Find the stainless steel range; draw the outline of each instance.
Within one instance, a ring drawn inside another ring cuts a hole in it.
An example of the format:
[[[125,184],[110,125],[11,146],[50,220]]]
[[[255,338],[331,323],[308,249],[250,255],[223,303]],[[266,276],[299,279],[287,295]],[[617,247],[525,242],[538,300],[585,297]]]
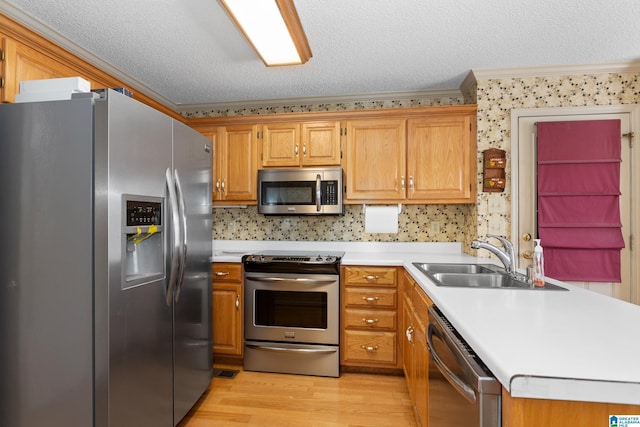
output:
[[[245,341],[244,370],[339,377],[339,274],[340,262],[343,252],[280,252],[269,251],[242,257],[245,273]]]

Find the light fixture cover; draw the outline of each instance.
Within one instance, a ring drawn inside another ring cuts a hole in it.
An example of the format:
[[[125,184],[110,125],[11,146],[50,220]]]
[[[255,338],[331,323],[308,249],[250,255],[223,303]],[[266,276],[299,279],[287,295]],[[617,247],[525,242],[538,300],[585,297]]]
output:
[[[300,23],[298,15],[292,0],[219,0],[237,26],[247,39],[267,66],[304,64],[311,58],[312,54],[305,34]]]

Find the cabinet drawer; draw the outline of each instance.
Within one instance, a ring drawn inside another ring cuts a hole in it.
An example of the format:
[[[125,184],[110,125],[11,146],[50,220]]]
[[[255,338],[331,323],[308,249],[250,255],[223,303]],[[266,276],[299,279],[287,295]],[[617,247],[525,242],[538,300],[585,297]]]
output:
[[[396,330],[396,312],[389,310],[373,310],[351,309],[345,309],[345,328],[363,328],[377,330]]]
[[[397,289],[373,288],[345,288],[344,296],[346,306],[372,307],[389,308],[396,308]]]
[[[345,339],[344,348],[346,360],[353,361],[373,362],[395,364],[396,362],[396,332],[387,332],[359,331],[347,330],[344,334]]]
[[[352,285],[362,285],[373,286],[377,285],[382,286],[395,286],[397,282],[396,273],[397,273],[397,269],[393,267],[345,267],[345,283],[347,286]]]
[[[213,263],[212,271],[213,273],[213,281],[238,282],[242,282],[243,277],[242,272],[243,267],[241,263]]]

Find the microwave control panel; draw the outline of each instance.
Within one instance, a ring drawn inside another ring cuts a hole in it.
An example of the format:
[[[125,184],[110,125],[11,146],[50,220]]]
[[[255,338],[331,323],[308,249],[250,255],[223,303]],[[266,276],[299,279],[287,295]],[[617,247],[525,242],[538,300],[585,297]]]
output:
[[[321,203],[323,205],[338,205],[338,199],[339,185],[338,181],[321,181],[321,192],[322,196]]]

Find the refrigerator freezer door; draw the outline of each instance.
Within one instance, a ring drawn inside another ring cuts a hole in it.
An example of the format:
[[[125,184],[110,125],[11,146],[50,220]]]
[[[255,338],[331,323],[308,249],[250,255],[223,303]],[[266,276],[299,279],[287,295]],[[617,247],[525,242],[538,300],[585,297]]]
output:
[[[106,100],[96,101],[96,278],[96,379],[96,427],[114,427],[153,427],[170,425],[173,415],[172,367],[173,363],[172,334],[172,305],[166,303],[166,266],[164,274],[146,281],[131,283],[125,282],[125,254],[128,238],[124,232],[126,211],[124,205],[125,197],[133,200],[137,196],[164,199],[164,240],[170,232],[167,214],[165,171],[171,167],[172,120],[152,108],[110,90]],[[166,254],[166,241],[159,244]]]
[[[174,361],[174,426],[180,421],[208,387],[212,377],[212,332],[211,328],[212,308],[211,282],[212,230],[211,197],[212,157],[210,144],[207,139],[190,128],[174,121],[173,131],[174,173],[179,186],[178,192],[181,196],[185,216],[181,218],[186,232],[186,262],[175,294],[174,321]]]
[[[0,214],[0,354],[0,425],[16,427],[47,426],[93,426],[93,350],[92,307],[93,303],[92,238],[93,189],[92,172],[93,144],[93,109],[91,100],[67,101],[12,105],[0,105],[0,192],[2,199]]]

